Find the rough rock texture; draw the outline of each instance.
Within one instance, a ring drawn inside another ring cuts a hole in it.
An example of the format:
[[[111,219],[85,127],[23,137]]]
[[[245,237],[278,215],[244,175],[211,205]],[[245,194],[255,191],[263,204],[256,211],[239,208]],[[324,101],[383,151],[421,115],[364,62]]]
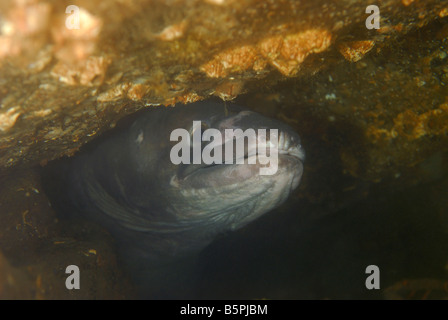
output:
[[[49,204],[41,185],[39,175],[33,170],[22,170],[11,175],[1,177],[0,198],[1,225],[0,230],[0,299],[120,299],[132,297],[132,291],[126,279],[117,267],[111,237],[104,231],[93,226],[81,223],[77,224],[72,228],[73,221],[69,222],[59,221]],[[65,283],[67,276],[66,267],[71,264],[76,265],[82,270],[81,281],[81,290],[67,290]]]
[[[66,26],[75,22],[66,9],[72,2],[51,0],[5,0],[0,5],[0,169],[23,163],[34,164],[74,153],[79,147],[99,132],[113,125],[117,119],[144,106],[160,104],[170,105],[176,102],[191,102],[214,94],[229,100],[255,86],[269,86],[279,79],[294,76],[302,78],[341,61],[344,57],[351,61],[358,61],[369,51],[378,51],[390,45],[394,39],[447,15],[448,9],[444,1],[414,1],[388,0],[381,3],[381,27],[378,31],[365,29],[365,1],[290,0],[274,1],[242,0],[202,1],[183,0],[161,1],[77,1],[80,29],[70,29]],[[396,129],[372,125],[363,128],[378,141],[401,132],[401,128],[417,116],[408,112],[396,119]],[[330,54],[334,51],[341,51],[335,57]],[[442,106],[434,112],[444,113]]]

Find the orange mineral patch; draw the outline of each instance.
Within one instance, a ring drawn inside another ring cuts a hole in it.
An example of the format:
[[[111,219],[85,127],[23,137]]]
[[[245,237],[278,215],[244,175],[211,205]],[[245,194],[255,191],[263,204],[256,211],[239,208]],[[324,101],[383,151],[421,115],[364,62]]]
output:
[[[366,53],[368,53],[374,46],[375,42],[371,40],[367,40],[365,41],[356,41],[344,42],[338,45],[339,52],[343,55],[345,59],[351,62],[356,62],[362,59]]]
[[[250,70],[258,72],[264,70],[268,63],[273,66],[284,75],[289,76],[295,75],[299,70],[301,64],[308,55],[325,51],[330,46],[332,37],[328,31],[320,29],[311,29],[304,31],[284,36],[273,36],[267,37],[261,40],[255,45],[246,45],[226,50],[214,56],[212,60],[202,65],[200,69],[210,77],[215,78],[225,77],[232,73],[239,73]]]

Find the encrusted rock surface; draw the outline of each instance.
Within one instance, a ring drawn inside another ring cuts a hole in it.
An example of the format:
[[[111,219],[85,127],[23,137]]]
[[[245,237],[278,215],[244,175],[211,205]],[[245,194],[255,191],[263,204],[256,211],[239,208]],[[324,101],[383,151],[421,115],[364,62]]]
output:
[[[2,183],[0,187],[0,210],[1,214],[0,237],[0,299],[115,299],[132,298],[133,292],[123,273],[119,271],[113,249],[111,237],[104,231],[93,226],[80,223],[73,228],[69,227],[73,222],[60,221],[51,208],[41,184],[39,175],[34,170],[21,170],[13,174],[0,177]],[[81,290],[67,290],[65,283],[67,276],[66,271],[67,265],[77,265],[82,271]]]
[[[367,53],[391,46],[394,39],[406,37],[407,33],[447,16],[447,5],[442,1],[411,1],[389,0],[381,3],[381,29],[366,30],[366,5],[364,1],[348,0],[343,1],[305,0],[260,1],[256,0],[196,1],[76,1],[79,11],[79,29],[67,28],[77,22],[71,18],[75,11],[65,11],[71,3],[67,1],[45,0],[5,0],[0,5],[0,168],[12,167],[18,164],[36,164],[74,153],[82,145],[98,133],[110,127],[122,116],[145,106],[192,102],[214,94],[226,99],[232,99],[244,92],[251,92],[254,86],[268,87],[280,79],[291,77],[303,78],[341,62],[343,57],[352,62],[361,60]],[[376,137],[398,133],[400,128],[383,132],[367,127],[368,132]],[[331,54],[337,51],[341,53],[336,56]],[[404,121],[413,115],[407,114]]]

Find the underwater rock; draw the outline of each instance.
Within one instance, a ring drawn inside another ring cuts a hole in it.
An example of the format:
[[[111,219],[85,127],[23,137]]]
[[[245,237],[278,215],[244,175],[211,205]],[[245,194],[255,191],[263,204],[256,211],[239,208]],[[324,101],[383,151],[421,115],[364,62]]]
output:
[[[124,275],[118,270],[111,237],[103,230],[81,222],[70,230],[64,221],[59,220],[50,205],[40,181],[40,174],[34,170],[21,170],[7,176],[1,175],[0,196],[0,210],[1,214],[0,235],[0,299],[93,299],[97,298],[112,299],[133,298],[133,291]],[[79,265],[83,272],[82,290],[67,290],[65,283],[67,275],[65,271],[69,264]],[[120,279],[119,284],[113,279]],[[71,226],[75,225],[70,221]]]
[[[293,76],[306,79],[311,75],[347,59],[360,63],[363,56],[389,47],[394,55],[393,41],[398,38],[405,38],[407,33],[445,17],[448,10],[443,0],[405,2],[400,0],[383,1],[380,7],[381,17],[380,29],[367,30],[364,23],[368,16],[364,0],[330,2],[326,0],[310,1],[305,0],[261,1],[254,0],[234,1],[112,1],[106,2],[81,0],[72,7],[70,2],[41,0],[29,1],[5,0],[0,5],[0,169],[23,164],[32,165],[46,162],[64,155],[71,155],[95,135],[106,130],[123,116],[149,105],[171,105],[177,102],[190,103],[215,94],[226,99],[232,99],[244,92],[253,92],[255,88],[268,88],[279,80]]]

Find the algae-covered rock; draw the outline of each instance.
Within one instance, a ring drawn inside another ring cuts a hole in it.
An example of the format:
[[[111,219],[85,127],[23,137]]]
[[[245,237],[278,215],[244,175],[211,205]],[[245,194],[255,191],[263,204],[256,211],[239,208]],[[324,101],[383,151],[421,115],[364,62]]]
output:
[[[255,0],[233,1],[107,1],[77,1],[75,6],[70,1],[31,0],[27,1],[7,0],[0,3],[0,146],[0,167],[5,168],[20,164],[37,164],[73,153],[96,134],[105,130],[126,114],[147,106],[159,104],[169,105],[179,102],[192,102],[214,94],[226,99],[232,99],[244,92],[251,92],[253,87],[268,87],[280,79],[292,77],[302,78],[338,63],[345,59],[359,62],[369,52],[386,49],[393,55],[401,54],[394,51],[395,39],[406,39],[406,34],[445,17],[448,10],[444,1],[406,1],[394,0],[382,1],[380,8],[380,29],[366,30],[366,5],[364,1],[309,1],[305,0],[261,1]],[[400,130],[366,125],[369,134],[379,139]],[[358,91],[356,84],[346,90]],[[439,37],[446,38],[442,30]]]

